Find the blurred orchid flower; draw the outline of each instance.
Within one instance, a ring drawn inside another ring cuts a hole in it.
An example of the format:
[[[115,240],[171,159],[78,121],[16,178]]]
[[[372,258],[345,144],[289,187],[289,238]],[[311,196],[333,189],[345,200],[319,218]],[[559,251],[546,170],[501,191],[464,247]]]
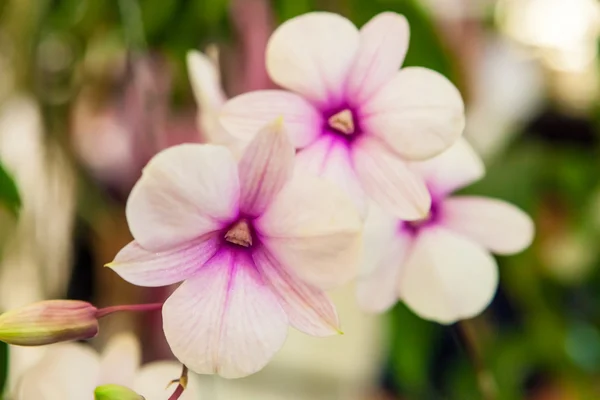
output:
[[[365,223],[365,251],[364,266],[367,276],[359,280],[358,293],[359,303],[364,309],[375,312],[382,312],[388,309],[399,299],[403,300],[414,312],[423,318],[446,324],[475,316],[483,310],[493,298],[498,282],[497,264],[489,252],[505,255],[517,253],[530,245],[534,234],[534,225],[529,216],[519,209],[505,202],[488,198],[469,196],[450,196],[451,192],[466,186],[484,176],[484,164],[466,141],[461,140],[450,149],[430,161],[415,164],[415,168],[425,179],[433,200],[430,215],[421,221],[406,222],[395,219],[376,207],[372,207]]]
[[[163,361],[151,363],[140,367],[140,350],[138,340],[132,334],[120,334],[112,337],[101,356],[88,346],[78,343],[63,343],[49,346],[45,355],[38,363],[22,374],[14,397],[19,400],[93,400],[95,388],[100,385],[111,384],[121,385],[130,388],[141,395],[147,400],[165,400],[174,390],[167,388],[168,383],[181,375],[181,364],[171,361]],[[188,400],[197,399],[200,392],[197,380],[191,379],[180,400]]]
[[[362,212],[366,210],[367,196],[398,217],[409,220],[421,219],[427,215],[431,200],[423,180],[409,168],[407,161],[424,160],[439,154],[459,138],[464,128],[464,105],[458,90],[442,75],[424,68],[400,68],[408,48],[409,26],[404,16],[389,12],[377,15],[359,31],[349,20],[333,13],[313,12],[291,19],[280,26],[273,34],[267,46],[266,60],[268,73],[276,83],[292,91],[274,90],[252,92],[238,96],[224,105],[220,121],[233,134],[247,140],[255,134],[258,128],[278,115],[283,115],[289,126],[290,140],[299,151],[298,160],[299,167],[331,179],[352,195]]]
[[[204,139],[209,143],[214,144],[223,145],[229,148],[238,159],[241,155],[244,147],[247,143],[233,136],[222,127],[218,119],[219,113],[227,98],[221,87],[221,81],[218,63],[218,55],[212,58],[198,51],[189,51],[187,57],[187,62],[190,79],[193,92],[198,105],[198,113],[197,122]]]
[[[361,222],[352,202],[337,187],[311,175],[293,175],[294,151],[280,120],[262,129],[247,147],[238,164],[226,147],[210,145],[182,145],[162,151],[148,164],[128,200],[126,212],[129,225],[135,240],[123,249],[109,266],[127,281],[140,286],[162,286],[184,281],[163,306],[164,333],[174,354],[194,372],[234,378],[249,375],[263,368],[284,343],[289,325],[313,336],[328,336],[339,332],[337,313],[333,304],[319,287],[335,286],[352,278],[357,273],[353,267],[359,255]]]

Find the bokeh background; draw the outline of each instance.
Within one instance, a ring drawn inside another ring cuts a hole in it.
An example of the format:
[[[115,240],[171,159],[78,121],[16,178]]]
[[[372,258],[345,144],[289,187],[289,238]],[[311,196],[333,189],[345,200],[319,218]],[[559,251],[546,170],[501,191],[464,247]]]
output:
[[[412,36],[406,64],[429,67],[449,77],[460,89],[466,101],[468,117],[466,136],[486,161],[487,177],[466,191],[512,201],[532,215],[538,230],[533,247],[518,256],[499,259],[501,284],[493,303],[484,314],[460,326],[442,326],[421,320],[401,304],[384,316],[369,316],[357,310],[352,286],[333,292],[344,326],[344,337],[321,339],[306,338],[294,332],[273,363],[257,375],[234,382],[201,377],[206,390],[203,399],[233,400],[502,399],[555,400],[600,399],[600,87],[600,3],[595,0],[0,0],[0,311],[48,298],[82,299],[101,305],[162,301],[171,289],[148,289],[131,286],[103,267],[130,238],[123,209],[129,191],[151,155],[172,144],[203,141],[185,62],[188,50],[201,50],[218,62],[226,95],[273,86],[264,70],[264,47],[270,33],[282,21],[312,10],[336,11],[361,25],[379,12],[391,10],[408,16]],[[145,361],[171,357],[161,332],[160,314],[115,315],[102,322],[102,334],[90,344],[100,349],[115,332],[133,330],[143,340]],[[0,383],[8,392],[24,368],[38,360],[44,350],[0,347]]]

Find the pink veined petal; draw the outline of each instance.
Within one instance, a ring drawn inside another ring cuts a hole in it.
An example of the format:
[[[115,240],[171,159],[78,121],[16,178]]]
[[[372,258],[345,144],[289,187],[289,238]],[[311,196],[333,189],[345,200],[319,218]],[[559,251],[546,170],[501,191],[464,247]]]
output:
[[[413,163],[413,167],[421,174],[427,183],[429,189],[437,196],[445,196],[450,193],[477,181],[485,176],[485,167],[481,159],[475,151],[464,138],[461,138],[447,150],[435,157],[427,161]]]
[[[343,93],[343,87],[349,70],[359,47],[360,38],[358,30],[350,21],[340,15],[327,12],[312,12],[291,19],[283,23],[272,35],[268,43],[266,53],[266,66],[272,80],[281,86],[299,93],[316,104],[323,105],[329,102],[339,101]]]
[[[62,344],[51,345],[47,352],[39,363],[35,366],[23,373],[17,387],[17,394],[16,399],[23,400],[93,400],[99,372],[99,357],[89,346],[77,343],[60,343]]]
[[[324,135],[314,143],[298,152],[295,165],[297,171],[304,173],[309,172],[320,176],[337,185],[347,193],[353,200],[361,216],[365,216],[367,211],[367,198],[355,173],[351,160],[348,147],[345,142],[332,135]]]
[[[216,65],[205,55],[198,51],[192,50],[187,53],[186,61],[192,89],[197,102],[202,111],[216,110],[220,108],[226,100],[226,96],[221,88],[220,75]]]
[[[498,286],[498,272],[495,260],[483,247],[461,235],[453,233],[443,227],[434,227],[421,230],[407,260],[399,281],[401,299],[417,314],[423,318],[446,324],[473,317],[482,312],[492,300]]]
[[[360,29],[360,46],[348,79],[348,95],[356,104],[361,104],[368,99],[385,83],[394,77],[402,64],[408,49],[410,34],[409,24],[404,16],[391,12],[385,12],[377,15]]]
[[[343,284],[357,275],[357,262],[360,256],[361,246],[361,219],[351,199],[336,186],[317,176],[297,173],[294,177],[282,190],[262,216],[255,220],[255,227],[262,242],[273,256],[286,268],[309,283],[320,288],[329,288]]]
[[[335,306],[323,291],[305,283],[288,271],[273,258],[265,249],[261,248],[253,252],[253,258],[257,267],[274,292],[278,297],[280,303],[287,315],[290,325],[307,334],[320,337],[335,335],[340,333],[339,321]]]
[[[425,218],[428,214],[431,204],[430,194],[422,178],[404,161],[395,155],[387,151],[384,146],[372,139],[366,138],[354,146],[352,155],[355,171],[366,194],[386,211],[398,218],[405,220],[417,220]]]
[[[181,374],[182,366],[180,363],[173,361],[156,361],[144,365],[137,373],[130,387],[137,393],[144,396],[145,400],[164,400],[169,398],[172,394],[174,390],[174,386],[168,386],[169,382],[174,379],[178,379]],[[200,385],[196,376],[190,375],[188,379],[188,384],[185,390],[179,398],[179,400],[199,400],[201,392]]]
[[[450,147],[462,134],[465,126],[464,105],[459,91],[447,78],[434,71],[417,67],[409,67],[398,72],[395,77],[374,94],[360,111],[361,124],[365,131],[380,138],[398,154],[407,160],[420,161],[428,159],[440,153]]]
[[[231,153],[225,147],[209,145],[184,144],[166,149],[156,155],[143,170],[142,176],[133,189],[127,202],[126,213],[130,229],[136,241],[145,249],[155,251],[163,251],[221,228],[223,224],[235,217],[238,213],[239,185],[237,165]]]
[[[220,114],[220,123],[233,135],[244,140],[251,140],[260,129],[277,118],[283,117],[287,132],[293,145],[298,148],[304,147],[313,141],[322,132],[323,116],[308,101],[296,94],[281,90],[261,90],[240,95],[229,100],[223,107]]]
[[[133,381],[141,362],[141,353],[140,344],[136,337],[130,332],[118,334],[111,338],[102,353],[100,363],[100,376],[97,385],[114,384],[130,387]]]
[[[442,216],[441,223],[445,226],[470,238],[494,253],[505,255],[517,253],[530,246],[533,240],[535,228],[532,219],[524,212],[512,204],[500,200],[482,197],[470,196],[458,196],[446,199],[442,204],[440,214]]]
[[[294,167],[295,150],[291,143],[286,135],[285,128],[282,120],[277,120],[264,127],[250,143],[246,149],[239,163],[240,195],[240,210],[247,215],[255,217],[261,214],[276,195],[291,177]]]
[[[163,305],[163,326],[166,338],[175,356],[193,371],[200,374],[217,374],[226,378],[237,378],[249,375],[262,369],[282,346],[287,335],[288,320],[276,297],[262,279],[248,255],[243,252],[223,250],[191,279],[185,281]]]
[[[375,205],[370,205],[368,215],[365,221],[364,234],[364,249],[362,274],[357,281],[357,297],[359,306],[365,311],[378,313],[387,311],[398,301],[399,295],[398,286],[401,272],[412,241],[412,236],[400,230],[400,225],[398,220]]]
[[[220,238],[213,233],[206,236],[196,239],[172,249],[160,252],[148,251],[141,247],[136,241],[132,241],[119,252],[113,261],[105,266],[112,269],[125,280],[133,284],[140,286],[153,287],[164,286],[183,281],[191,276],[203,266],[209,259],[213,257],[220,247]]]

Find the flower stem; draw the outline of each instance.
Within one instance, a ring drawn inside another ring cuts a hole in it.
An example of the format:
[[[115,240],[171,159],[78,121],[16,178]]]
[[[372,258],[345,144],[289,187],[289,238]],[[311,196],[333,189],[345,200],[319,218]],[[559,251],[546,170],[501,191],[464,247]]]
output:
[[[170,396],[168,400],[178,400],[183,393],[187,385],[188,379],[188,371],[187,367],[183,364],[182,369],[181,377],[177,380],[172,381],[172,383],[178,382],[178,385],[176,389],[172,395]]]
[[[96,312],[96,318],[100,319],[101,318],[116,312],[129,311],[133,312],[154,311],[162,308],[163,303],[151,303],[149,304],[144,304],[124,305],[112,306],[104,308],[98,309]]]
[[[491,371],[486,366],[484,360],[482,346],[481,342],[478,336],[477,329],[472,320],[464,320],[458,323],[460,329],[470,357],[473,363],[475,369],[477,382],[483,399],[488,400],[496,400],[498,397],[498,393],[497,384]]]

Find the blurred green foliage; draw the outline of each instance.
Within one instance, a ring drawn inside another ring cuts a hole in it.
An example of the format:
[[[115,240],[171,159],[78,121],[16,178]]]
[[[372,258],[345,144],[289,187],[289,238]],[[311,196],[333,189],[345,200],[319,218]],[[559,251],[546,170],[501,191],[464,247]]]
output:
[[[17,215],[20,209],[21,205],[21,200],[20,195],[14,180],[12,176],[8,173],[2,164],[0,162],[0,203],[14,215]]]

